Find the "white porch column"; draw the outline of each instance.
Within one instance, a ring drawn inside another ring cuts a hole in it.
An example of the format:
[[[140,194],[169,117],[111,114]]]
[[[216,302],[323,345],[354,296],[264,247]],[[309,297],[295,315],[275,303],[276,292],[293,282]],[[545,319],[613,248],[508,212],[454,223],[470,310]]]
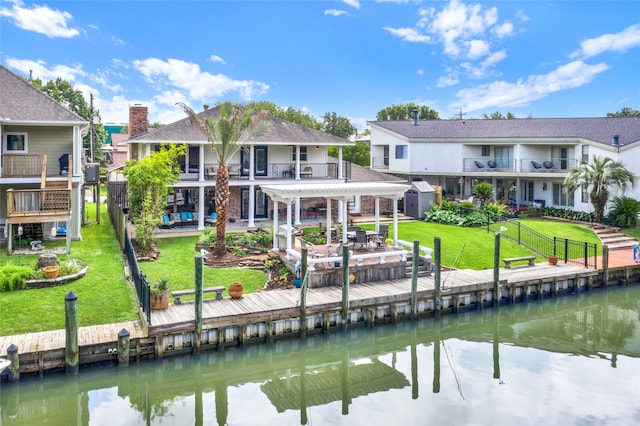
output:
[[[200,186],[198,189],[198,230],[202,230],[204,228],[205,208],[205,204],[204,187]],[[201,170],[201,178],[202,176],[202,167]]]
[[[200,145],[199,148],[199,169],[198,167],[199,172],[199,176],[198,178],[200,182],[204,182],[204,145]]]
[[[343,178],[343,159],[342,161],[343,147],[341,146],[339,146],[338,157],[338,179],[342,180]]]
[[[286,219],[287,229],[286,248],[287,250],[292,248],[292,233],[293,229],[291,215],[291,199],[287,200],[287,221]],[[287,259],[290,259],[290,255],[288,254],[286,255]]]
[[[343,222],[345,217],[347,216],[345,212],[343,215],[343,206],[346,206],[347,204],[346,202],[341,199],[342,200],[338,200],[338,216],[337,220],[342,223]],[[344,209],[345,211],[347,210],[345,209]]]
[[[327,197],[327,209],[326,216],[327,220],[326,239],[326,244],[327,246],[331,246],[331,224],[332,220],[331,216],[331,199]]]
[[[380,206],[379,197],[375,197],[375,231],[378,232],[379,230],[379,224]]]
[[[250,186],[249,184],[249,194],[248,217],[248,227],[250,228],[255,227],[254,221],[255,205],[255,186],[251,184]]]
[[[278,233],[278,213],[279,204],[278,202],[274,200],[273,205],[273,211],[274,209],[273,216],[273,250],[277,252],[279,250],[278,239],[277,237]]]
[[[254,157],[255,153],[253,144],[252,146],[251,144],[249,151],[249,181],[253,181],[255,180],[254,173],[255,172],[254,167]],[[242,164],[241,167],[242,169]]]
[[[398,214],[398,200],[394,198],[393,203],[393,231],[394,229],[393,246],[395,248],[400,248],[400,245],[398,243],[398,222],[397,218]]]
[[[295,163],[295,177],[294,175],[295,180],[300,180],[300,145],[296,145],[295,148],[296,152]]]
[[[295,214],[294,212],[295,218],[295,223],[296,225],[300,225],[301,224],[300,211],[300,197],[296,197],[295,200]]]
[[[348,221],[347,208],[347,204],[346,200],[342,200],[342,208],[344,209],[342,212],[342,233],[341,240],[343,244],[347,244],[348,243],[347,234]]]

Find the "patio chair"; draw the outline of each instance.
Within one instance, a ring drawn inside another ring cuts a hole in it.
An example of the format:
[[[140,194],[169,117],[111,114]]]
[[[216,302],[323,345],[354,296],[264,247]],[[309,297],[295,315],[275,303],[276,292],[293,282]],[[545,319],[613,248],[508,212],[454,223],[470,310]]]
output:
[[[480,169],[484,168],[485,167],[483,163],[479,161],[475,160],[474,162],[477,168]]]
[[[169,215],[166,214],[162,216],[162,220],[160,226],[160,228],[168,229],[173,228],[174,224],[174,222],[170,219]],[[65,232],[66,234],[66,230],[65,228]]]
[[[355,238],[353,242],[353,247],[354,251],[355,249],[356,244],[360,244],[358,250],[362,251],[367,250],[367,247],[369,242],[368,237],[365,230],[356,230],[355,233]]]
[[[212,226],[216,225],[217,219],[217,214],[214,212],[209,215],[209,216],[205,218],[205,226]]]
[[[543,167],[541,164],[535,161],[531,161],[531,163],[534,168],[535,169],[539,169]]]
[[[389,225],[385,224],[381,224],[379,228],[378,234],[375,239],[376,247],[377,250],[383,250],[386,246],[386,240],[388,237],[388,231]]]
[[[301,239],[301,247],[302,249],[306,249],[308,254],[311,258],[320,258],[326,256],[322,253],[319,253],[315,247],[310,243],[308,243],[303,239]]]
[[[553,167],[553,162],[547,160],[543,162],[543,167],[544,165],[545,169],[552,169]]]

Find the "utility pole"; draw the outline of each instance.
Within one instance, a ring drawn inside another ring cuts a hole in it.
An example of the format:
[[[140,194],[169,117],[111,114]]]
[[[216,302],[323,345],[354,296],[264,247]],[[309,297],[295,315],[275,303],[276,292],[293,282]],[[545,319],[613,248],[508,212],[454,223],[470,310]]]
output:
[[[463,114],[462,109],[460,109],[459,114],[459,119],[462,120],[462,116],[467,114],[465,113],[464,112]]]
[[[93,114],[94,116],[93,107],[93,100],[94,98],[92,92],[90,95],[90,122],[89,126],[90,134],[90,162],[93,163],[94,161],[94,151],[93,132]]]

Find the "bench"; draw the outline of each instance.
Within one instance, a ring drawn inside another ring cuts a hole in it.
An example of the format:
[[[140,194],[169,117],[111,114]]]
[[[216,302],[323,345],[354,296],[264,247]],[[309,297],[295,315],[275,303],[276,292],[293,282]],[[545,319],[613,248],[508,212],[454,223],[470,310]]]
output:
[[[181,296],[195,294],[195,288],[190,290],[182,290],[172,291],[171,293],[174,298],[174,304],[181,304]],[[203,288],[203,293],[214,292],[216,293],[216,300],[223,300],[222,292],[225,290],[225,286],[217,286],[215,287]]]
[[[511,268],[511,263],[513,262],[524,261],[528,261],[528,265],[530,266],[534,266],[534,263],[536,256],[521,256],[523,257],[508,258],[504,258],[502,259],[505,265],[506,270]]]

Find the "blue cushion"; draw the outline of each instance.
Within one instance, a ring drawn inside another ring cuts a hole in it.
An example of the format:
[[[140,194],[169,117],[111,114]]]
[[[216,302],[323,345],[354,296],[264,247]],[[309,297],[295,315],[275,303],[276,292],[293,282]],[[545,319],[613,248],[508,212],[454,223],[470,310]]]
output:
[[[210,217],[212,220],[216,220],[217,219],[217,215],[216,213],[212,213],[211,212]]]
[[[187,212],[187,215],[188,219],[194,219],[194,216],[192,212]]]
[[[187,220],[188,217],[186,212],[181,212],[180,215],[180,219],[183,220]]]
[[[163,218],[163,222],[168,222],[170,221],[169,216],[165,214],[164,216],[163,214],[162,220]]]

